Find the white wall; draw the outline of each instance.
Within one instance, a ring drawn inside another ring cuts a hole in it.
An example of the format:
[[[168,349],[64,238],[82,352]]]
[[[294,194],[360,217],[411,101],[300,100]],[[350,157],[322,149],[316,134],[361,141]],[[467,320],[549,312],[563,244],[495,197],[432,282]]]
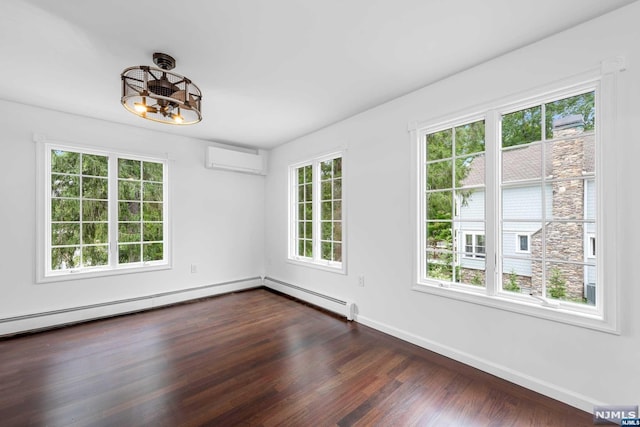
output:
[[[206,142],[7,102],[0,100],[0,144],[3,154],[0,158],[0,274],[0,335],[17,331],[122,311],[133,310],[155,305],[259,284],[254,281],[204,289],[182,295],[174,295],[117,307],[20,322],[2,322],[8,318],[147,296],[256,277],[263,274],[264,228],[264,177],[204,169],[204,157]],[[33,141],[33,132],[45,135],[47,139],[111,148],[128,152],[148,154],[168,154],[170,160],[170,200],[173,243],[173,269],[43,284],[35,284],[36,166],[36,145]],[[192,274],[190,264],[197,264],[197,272]]]
[[[640,400],[637,381],[640,376],[640,314],[636,243],[640,238],[640,231],[635,225],[640,206],[640,197],[619,197],[619,262],[616,266],[621,292],[622,332],[620,336],[412,291],[413,228],[411,209],[411,140],[407,129],[409,122],[429,120],[559,81],[598,67],[601,61],[621,55],[626,58],[628,66],[619,79],[617,140],[604,143],[619,144],[621,155],[617,170],[619,195],[637,194],[637,162],[640,157],[639,123],[640,103],[632,101],[640,98],[640,69],[636,65],[640,59],[640,2],[628,7],[481,65],[277,148],[271,152],[270,172],[266,184],[266,268],[268,276],[357,304],[359,321],[425,346],[588,411],[596,404],[639,404]],[[348,243],[348,275],[342,275],[287,263],[287,165],[341,147],[347,147],[346,168]],[[359,275],[365,275],[365,287],[357,287]]]

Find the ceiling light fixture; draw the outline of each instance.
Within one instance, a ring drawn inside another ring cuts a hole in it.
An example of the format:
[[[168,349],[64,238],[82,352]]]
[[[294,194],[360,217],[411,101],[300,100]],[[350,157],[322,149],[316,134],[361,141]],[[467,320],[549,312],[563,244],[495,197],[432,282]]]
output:
[[[185,125],[198,123],[202,120],[201,109],[202,94],[199,88],[187,78],[178,74],[169,71],[175,67],[175,58],[163,53],[153,53],[153,61],[159,68],[144,66],[129,67],[122,72],[122,93],[121,102],[127,110],[143,118],[163,123]]]

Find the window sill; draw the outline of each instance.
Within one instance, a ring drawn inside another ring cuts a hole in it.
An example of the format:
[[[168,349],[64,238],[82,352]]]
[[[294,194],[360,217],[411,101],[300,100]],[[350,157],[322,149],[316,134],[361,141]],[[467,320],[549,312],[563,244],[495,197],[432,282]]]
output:
[[[131,266],[115,268],[100,269],[72,272],[66,272],[56,273],[46,276],[38,278],[37,283],[49,283],[88,279],[118,275],[138,273],[166,270],[173,268],[169,263],[164,263],[162,264],[136,264],[135,266]]]
[[[454,288],[424,283],[417,283],[411,288],[415,291],[437,295],[443,297],[480,305],[562,323],[617,335],[621,334],[617,327],[604,319],[593,309],[592,313],[586,312],[579,312],[568,309],[561,304],[557,307],[546,306],[541,302],[523,295],[521,299],[516,296],[512,298],[500,295],[492,296],[469,289]]]
[[[346,267],[344,262],[339,264],[333,263],[331,264],[327,262],[320,262],[309,260],[300,259],[294,258],[288,258],[287,262],[291,264],[322,270],[340,274],[346,275]]]

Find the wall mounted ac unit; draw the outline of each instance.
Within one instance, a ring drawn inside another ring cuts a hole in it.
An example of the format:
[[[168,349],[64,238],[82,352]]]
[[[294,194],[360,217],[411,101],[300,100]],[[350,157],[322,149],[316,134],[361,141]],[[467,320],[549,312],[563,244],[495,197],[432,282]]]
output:
[[[235,171],[238,172],[262,175],[266,175],[267,169],[267,152],[263,150],[258,150],[254,153],[213,146],[208,146],[206,149],[206,157],[205,164],[206,168]]]

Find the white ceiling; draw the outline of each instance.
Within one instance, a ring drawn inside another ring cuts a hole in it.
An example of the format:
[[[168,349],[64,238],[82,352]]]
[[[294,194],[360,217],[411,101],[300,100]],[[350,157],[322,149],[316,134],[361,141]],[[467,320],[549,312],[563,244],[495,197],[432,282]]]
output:
[[[199,0],[182,1],[150,0],[3,0],[0,9],[0,98],[111,121],[225,143],[267,148],[281,144],[475,65],[635,1],[629,0]],[[152,65],[152,52],[165,52],[177,58],[176,72],[192,79],[203,91],[203,122],[182,127],[145,121],[127,112],[120,104],[120,72],[130,65]]]

